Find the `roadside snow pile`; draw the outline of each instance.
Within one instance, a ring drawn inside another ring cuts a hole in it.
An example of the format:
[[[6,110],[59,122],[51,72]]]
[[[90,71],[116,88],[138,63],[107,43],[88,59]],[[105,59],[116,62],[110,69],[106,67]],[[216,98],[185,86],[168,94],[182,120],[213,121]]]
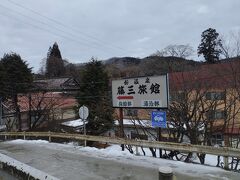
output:
[[[16,139],[18,140],[14,140],[10,142],[14,142],[14,144],[24,144],[22,143],[31,144],[42,144],[40,143],[45,144],[50,143],[48,141],[44,140],[28,140]]]
[[[0,161],[1,163],[5,163],[9,166],[14,167],[18,170],[27,174],[28,174],[37,179],[54,180],[58,180],[58,178],[56,178],[46,173],[29,166],[18,161],[12,158],[0,153]]]
[[[125,157],[127,156],[132,157],[130,156],[134,156],[136,155],[132,154],[127,150],[123,151],[121,150],[121,146],[119,145],[112,145],[110,146],[105,149],[100,149],[92,147],[81,147],[81,150],[84,151],[95,153],[102,154],[104,157],[104,155],[110,157],[117,157],[121,156]]]

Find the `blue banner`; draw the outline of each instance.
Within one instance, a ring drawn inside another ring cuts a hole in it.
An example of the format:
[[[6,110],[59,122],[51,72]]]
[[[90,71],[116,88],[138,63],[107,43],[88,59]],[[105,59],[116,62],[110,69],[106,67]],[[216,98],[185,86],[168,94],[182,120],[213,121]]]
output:
[[[157,127],[166,128],[166,112],[162,111],[152,111],[151,116],[152,123],[152,127]]]

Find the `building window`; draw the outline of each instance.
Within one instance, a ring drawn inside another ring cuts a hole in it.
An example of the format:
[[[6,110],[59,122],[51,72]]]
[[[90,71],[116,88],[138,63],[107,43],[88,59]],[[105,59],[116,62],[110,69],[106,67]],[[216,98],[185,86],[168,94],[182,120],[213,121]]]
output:
[[[207,118],[210,119],[214,120],[217,119],[223,119],[227,116],[226,115],[225,111],[219,110],[212,110],[207,113]]]
[[[136,109],[124,109],[124,115],[127,116],[138,116],[138,110]]]
[[[222,146],[223,144],[223,135],[221,134],[214,134],[213,136],[212,134],[211,141],[211,145],[218,145]]]
[[[207,92],[206,95],[206,99],[209,100],[224,100],[225,98],[225,92]]]
[[[171,102],[172,101],[175,101],[180,102],[185,100],[186,98],[186,93],[182,92],[173,92],[175,93],[171,93],[169,98]]]
[[[239,148],[239,146],[240,138],[234,137],[235,138],[230,138],[232,139],[231,143],[231,147],[235,148]]]

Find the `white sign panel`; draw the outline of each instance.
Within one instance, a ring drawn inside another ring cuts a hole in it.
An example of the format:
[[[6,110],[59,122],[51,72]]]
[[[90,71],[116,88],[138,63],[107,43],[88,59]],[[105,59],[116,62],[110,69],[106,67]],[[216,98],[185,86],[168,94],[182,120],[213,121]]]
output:
[[[83,106],[80,107],[79,111],[79,115],[81,119],[86,120],[87,119],[89,115],[89,111],[87,107],[83,105]]]
[[[168,77],[167,75],[163,75],[161,76],[143,77],[127,79],[117,80],[112,81],[112,89],[113,107],[122,107],[155,108],[168,108]]]

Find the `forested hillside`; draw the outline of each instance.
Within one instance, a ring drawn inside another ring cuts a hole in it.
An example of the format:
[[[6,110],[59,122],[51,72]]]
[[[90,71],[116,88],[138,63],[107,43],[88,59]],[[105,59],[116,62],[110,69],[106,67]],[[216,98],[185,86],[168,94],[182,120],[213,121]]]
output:
[[[150,76],[154,75],[158,75],[170,72],[181,71],[186,70],[190,70],[197,67],[203,63],[191,60],[187,60],[182,58],[177,57],[173,57],[147,56],[149,57],[141,58],[143,59],[128,57],[114,58],[108,59],[110,60],[103,61],[105,65],[107,71],[110,77],[114,78],[125,77],[146,76],[144,75]]]

